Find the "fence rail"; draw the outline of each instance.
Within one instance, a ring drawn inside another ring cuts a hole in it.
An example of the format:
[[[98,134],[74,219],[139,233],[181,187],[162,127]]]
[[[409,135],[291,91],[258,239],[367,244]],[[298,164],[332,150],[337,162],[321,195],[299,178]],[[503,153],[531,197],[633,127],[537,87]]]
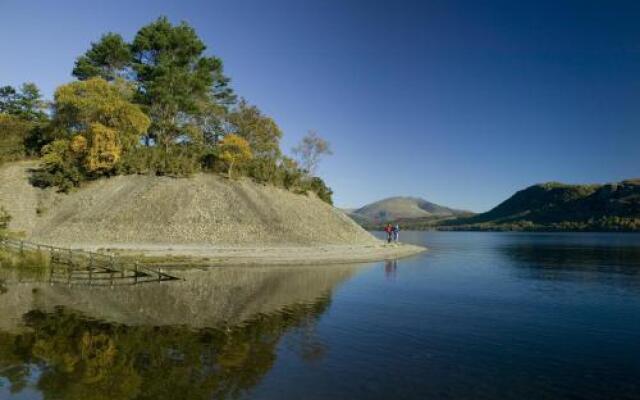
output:
[[[11,251],[18,252],[22,255],[29,253],[36,253],[42,255],[48,255],[52,267],[50,271],[50,283],[62,283],[58,273],[53,266],[58,265],[66,265],[66,284],[86,284],[100,286],[106,281],[112,286],[125,283],[135,284],[155,281],[159,282],[180,279],[162,271],[162,268],[152,268],[144,266],[137,262],[127,262],[114,255],[76,249],[66,248],[35,243],[28,241],[5,238],[0,240],[0,247]]]

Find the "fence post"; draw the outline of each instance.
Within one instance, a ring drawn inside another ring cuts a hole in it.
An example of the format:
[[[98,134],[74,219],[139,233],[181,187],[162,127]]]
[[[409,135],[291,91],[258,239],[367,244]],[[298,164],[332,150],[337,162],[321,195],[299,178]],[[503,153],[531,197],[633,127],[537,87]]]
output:
[[[134,284],[137,284],[138,282],[138,274],[139,266],[137,261],[136,260],[134,267]]]
[[[24,254],[24,241],[22,240],[20,240],[20,255],[23,256]]]

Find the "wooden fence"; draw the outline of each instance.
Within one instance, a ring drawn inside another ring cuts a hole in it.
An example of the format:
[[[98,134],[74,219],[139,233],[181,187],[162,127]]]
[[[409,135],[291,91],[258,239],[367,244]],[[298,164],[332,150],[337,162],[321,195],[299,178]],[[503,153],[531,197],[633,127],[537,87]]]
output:
[[[127,262],[114,255],[75,249],[65,248],[34,243],[28,241],[4,238],[0,240],[0,248],[19,253],[20,255],[37,254],[49,260],[51,265],[49,279],[50,283],[82,284],[96,286],[147,283],[181,279],[163,272],[162,268],[152,268],[144,266],[137,262]]]

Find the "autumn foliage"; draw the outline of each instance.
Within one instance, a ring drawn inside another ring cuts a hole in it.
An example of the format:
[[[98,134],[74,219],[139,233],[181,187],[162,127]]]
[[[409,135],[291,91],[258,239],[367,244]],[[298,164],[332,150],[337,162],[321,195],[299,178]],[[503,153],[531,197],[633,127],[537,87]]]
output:
[[[219,145],[220,158],[228,167],[228,175],[230,179],[232,176],[234,167],[244,165],[252,159],[252,152],[249,144],[246,140],[239,136],[234,134],[231,134],[226,136]]]
[[[138,105],[132,104],[127,97],[126,91],[118,86],[107,82],[101,78],[93,78],[88,80],[75,82],[59,87],[54,95],[54,105],[55,115],[51,123],[51,129],[56,140],[43,148],[44,167],[39,176],[39,182],[44,182],[48,179],[60,187],[60,181],[69,178],[70,184],[76,184],[86,176],[108,175],[113,172],[124,151],[135,146],[146,132],[150,124],[150,120]],[[66,189],[67,185],[61,185]]]
[[[120,174],[153,174],[179,177],[201,172],[225,173],[230,177],[247,176],[261,183],[277,185],[299,193],[314,192],[324,200],[331,202],[331,192],[321,179],[313,176],[320,156],[330,153],[328,144],[316,136],[295,149],[301,149],[297,162],[285,156],[280,147],[282,132],[274,120],[244,99],[238,100],[223,72],[222,60],[205,52],[207,47],[192,27],[185,23],[174,25],[164,16],[140,29],[130,43],[117,33],[105,34],[77,59],[72,73],[78,80],[58,87],[49,106],[50,113],[45,113],[38,89],[34,84],[25,84],[19,90],[8,86],[0,89],[0,162],[42,155],[42,167],[33,176],[32,182],[39,186],[55,186],[64,192],[88,180]]]

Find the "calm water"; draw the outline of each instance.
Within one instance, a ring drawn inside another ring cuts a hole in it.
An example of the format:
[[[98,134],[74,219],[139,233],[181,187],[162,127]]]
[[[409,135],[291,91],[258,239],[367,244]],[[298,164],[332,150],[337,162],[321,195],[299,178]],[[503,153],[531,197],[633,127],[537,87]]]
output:
[[[357,266],[234,268],[181,271],[184,281],[113,287],[86,287],[80,279],[73,285],[48,283],[46,274],[0,268],[0,399],[208,399],[212,398],[307,399],[640,399],[640,235],[600,234],[419,233],[403,232],[402,240],[428,246],[431,251],[416,257]]]

